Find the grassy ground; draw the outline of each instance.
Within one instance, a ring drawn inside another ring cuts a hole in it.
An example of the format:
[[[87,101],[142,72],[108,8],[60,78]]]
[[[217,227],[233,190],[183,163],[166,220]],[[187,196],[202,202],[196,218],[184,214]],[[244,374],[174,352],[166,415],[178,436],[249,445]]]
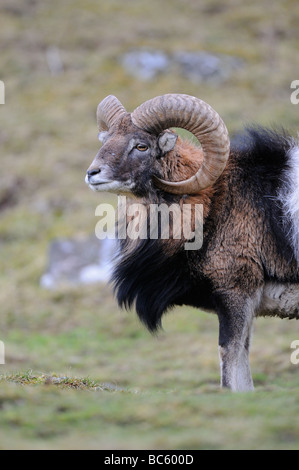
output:
[[[0,339],[5,343],[6,365],[0,365],[0,448],[73,449],[81,448],[116,449],[298,449],[299,367],[290,363],[290,343],[299,337],[298,323],[273,319],[257,320],[252,350],[252,368],[257,390],[254,394],[233,395],[218,389],[219,373],[217,346],[218,327],[216,318],[188,308],[179,308],[165,318],[164,331],[154,338],[139,325],[134,313],[119,312],[109,288],[101,285],[77,288],[65,286],[55,291],[42,290],[38,282],[46,267],[48,243],[55,237],[89,236],[95,230],[94,209],[100,201],[116,201],[108,195],[99,196],[89,191],[84,182],[85,172],[98,148],[95,112],[97,103],[109,93],[117,95],[129,110],[148,98],[167,92],[190,93],[208,101],[223,117],[231,134],[252,119],[266,125],[276,122],[296,133],[299,107],[290,103],[290,83],[298,78],[299,6],[291,0],[277,3],[253,0],[249,5],[239,0],[230,0],[223,5],[217,1],[164,1],[142,1],[56,0],[50,2],[3,0],[0,7],[1,23],[0,41],[1,49],[0,78],[6,84],[6,104],[0,106],[1,169],[0,174],[0,306]],[[141,46],[161,49],[167,52],[203,50],[234,55],[244,61],[244,67],[220,87],[208,83],[196,84],[176,75],[162,76],[152,82],[143,82],[128,76],[118,61],[119,56],[132,48]],[[59,49],[64,71],[55,77],[48,71],[47,54],[52,46]]]

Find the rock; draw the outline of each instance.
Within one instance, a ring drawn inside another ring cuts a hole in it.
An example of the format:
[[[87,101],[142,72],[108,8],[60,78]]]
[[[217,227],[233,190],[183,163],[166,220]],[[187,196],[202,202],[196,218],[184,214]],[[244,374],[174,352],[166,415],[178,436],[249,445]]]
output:
[[[216,55],[202,51],[200,52],[179,52],[174,55],[174,60],[180,69],[180,73],[190,80],[197,83],[204,82],[220,83],[226,80],[239,68],[243,65],[243,61],[234,57],[226,55]]]
[[[99,282],[105,283],[108,282],[112,265],[112,260],[116,250],[116,241],[111,239],[98,240],[96,237],[89,237],[86,239],[58,239],[53,241],[50,246],[49,253],[48,269],[41,278],[40,283],[42,287],[49,289],[54,289],[63,284],[69,284],[73,285],[84,284],[89,284]]]
[[[144,80],[150,80],[155,78],[158,74],[166,72],[169,66],[169,57],[164,53],[158,50],[147,50],[142,49],[131,51],[123,55],[120,59],[121,64],[129,74],[137,78]]]
[[[53,47],[49,47],[46,51],[46,57],[48,65],[51,75],[56,76],[61,74],[64,70],[64,68],[61,56],[60,50],[56,47],[52,46]]]
[[[208,82],[215,84],[220,83],[228,79],[240,68],[244,65],[243,60],[232,56],[221,54],[214,54],[203,51],[193,52],[181,51],[171,54],[166,54],[165,52],[158,50],[137,49],[126,53],[120,59],[121,64],[130,75],[142,80],[150,80],[154,79],[160,74],[168,74],[172,73],[180,75],[195,83]]]

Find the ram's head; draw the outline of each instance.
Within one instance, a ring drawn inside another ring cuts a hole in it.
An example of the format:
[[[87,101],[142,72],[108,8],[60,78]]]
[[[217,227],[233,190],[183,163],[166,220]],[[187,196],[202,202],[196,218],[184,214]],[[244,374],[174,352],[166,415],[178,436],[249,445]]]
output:
[[[131,113],[127,113],[123,106],[115,96],[108,96],[99,105],[97,111],[97,119],[99,130],[99,137],[103,144],[87,172],[86,181],[94,191],[110,191],[118,194],[129,193],[138,196],[145,196],[151,191],[158,189],[174,194],[196,194],[201,190],[213,184],[221,174],[227,162],[230,146],[227,130],[220,116],[208,104],[197,98],[180,94],[167,94],[150,100],[144,103]],[[185,146],[171,128],[182,128],[192,133],[200,142],[201,148],[189,144]]]

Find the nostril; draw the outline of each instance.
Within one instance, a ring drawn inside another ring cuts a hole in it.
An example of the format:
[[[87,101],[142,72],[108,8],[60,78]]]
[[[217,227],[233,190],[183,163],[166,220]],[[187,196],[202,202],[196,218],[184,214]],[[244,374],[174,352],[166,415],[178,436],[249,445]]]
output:
[[[88,170],[87,173],[88,176],[90,177],[95,175],[101,172],[101,170],[99,169],[91,169],[93,170]]]

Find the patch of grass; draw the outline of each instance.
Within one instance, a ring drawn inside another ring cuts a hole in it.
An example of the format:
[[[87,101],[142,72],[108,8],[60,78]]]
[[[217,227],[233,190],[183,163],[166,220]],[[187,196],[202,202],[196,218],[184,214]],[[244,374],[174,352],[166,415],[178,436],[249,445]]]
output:
[[[0,382],[11,382],[20,385],[56,385],[60,388],[70,389],[91,390],[97,390],[102,389],[99,384],[97,384],[89,378],[84,378],[70,377],[64,376],[60,377],[55,374],[43,374],[39,375],[32,373],[34,372],[30,370],[24,372],[13,374],[8,375],[0,376]]]
[[[85,379],[78,384],[78,379],[69,378],[65,385],[53,383],[53,376],[50,384],[43,377],[30,373],[17,375],[1,382],[0,395],[1,421],[0,440],[2,448],[67,448],[124,449],[124,442],[127,449],[253,449],[298,449],[298,436],[297,416],[299,404],[296,390],[289,389],[287,399],[278,388],[271,390],[271,400],[269,400],[269,390],[258,390],[255,394],[249,393],[236,395],[213,388],[203,388],[199,391],[152,391],[140,392],[114,389],[104,384],[100,386]],[[23,384],[29,382],[29,386],[15,387],[19,381]],[[14,437],[8,444],[7,435]]]

